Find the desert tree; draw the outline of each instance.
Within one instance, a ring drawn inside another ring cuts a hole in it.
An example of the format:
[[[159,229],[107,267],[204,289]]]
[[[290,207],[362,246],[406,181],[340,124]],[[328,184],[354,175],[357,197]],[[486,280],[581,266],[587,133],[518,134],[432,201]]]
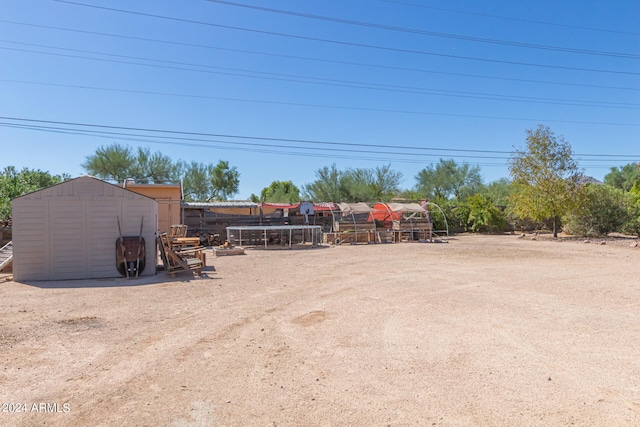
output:
[[[371,168],[357,168],[349,169],[344,172],[342,186],[344,189],[346,199],[343,201],[388,201],[392,198],[400,193],[399,187],[402,180],[402,173],[398,171],[393,170],[389,164],[381,167]]]
[[[315,171],[316,180],[303,186],[303,197],[309,200],[329,202],[337,202],[344,201],[345,190],[342,186],[342,181],[344,173],[337,168],[336,164],[323,167]]]
[[[229,161],[220,160],[215,166],[211,164],[208,167],[210,177],[211,189],[211,199],[220,200],[226,200],[238,192],[239,186],[239,179],[240,175],[236,167],[231,167],[228,162]]]
[[[604,182],[609,185],[629,192],[634,185],[640,185],[640,164],[630,163],[619,168],[614,166],[604,178]]]
[[[514,191],[514,187],[511,185],[511,181],[507,178],[504,177],[489,183],[478,188],[478,193],[486,196],[493,201],[496,206],[507,206],[510,198]]]
[[[403,176],[402,172],[391,169],[391,165],[383,165],[385,166],[378,167],[373,170],[373,179],[371,185],[374,194],[371,200],[380,201],[389,201],[393,197],[399,195],[401,191],[400,186],[403,180]]]
[[[250,199],[255,202],[293,203],[301,202],[300,192],[299,188],[290,181],[274,181],[267,187],[263,188],[259,196],[252,194]]]
[[[170,157],[160,152],[151,152],[149,148],[138,148],[137,152],[126,146],[115,143],[110,145],[99,147],[93,155],[88,156],[82,166],[88,173],[99,178],[120,181],[131,178],[140,183],[160,183],[181,180],[181,163],[172,161]]]
[[[184,171],[183,182],[183,188],[184,198],[189,201],[204,201],[208,200],[210,196],[207,166],[203,163],[193,161],[189,163],[183,163],[182,167]]]
[[[514,185],[514,193],[510,198],[515,212],[522,217],[528,217],[536,221],[552,220],[553,225],[553,236],[557,237],[560,218],[574,207],[578,201],[579,181],[583,175],[574,159],[571,146],[562,136],[557,136],[547,127],[540,125],[534,130],[526,129],[526,147],[513,153],[509,161],[509,171]]]
[[[136,158],[130,147],[114,143],[114,144],[99,147],[94,154],[87,157],[85,162],[81,165],[85,170],[89,174],[99,178],[120,181],[130,177],[136,165]]]
[[[431,199],[446,199],[453,197],[460,200],[469,195],[474,193],[482,184],[482,178],[480,172],[480,168],[466,163],[458,164],[452,159],[440,159],[439,163],[435,165],[429,165],[418,173],[416,177],[416,190]]]
[[[39,170],[33,170],[25,168],[19,171],[13,166],[6,166],[0,173],[0,220],[7,219],[11,214],[11,200],[22,195],[48,187],[59,183],[71,177],[68,174],[56,175],[51,175],[50,173]]]
[[[581,194],[581,202],[566,217],[567,225],[571,233],[586,236],[596,236],[605,235],[612,232],[637,232],[637,219],[640,214],[640,206],[636,205],[637,198],[631,193],[609,185],[593,184],[587,184]]]
[[[402,173],[391,169],[390,165],[374,168],[352,168],[340,172],[334,164],[329,167],[324,167],[316,171],[316,181],[303,186],[304,197],[310,200],[320,201],[347,202],[358,202],[387,201],[401,192],[399,188],[402,178]]]
[[[183,164],[183,188],[185,199],[192,201],[202,201],[225,200],[237,192],[239,187],[239,173],[235,167],[230,167],[227,161],[220,160],[217,164],[207,164],[196,162],[195,161],[187,164]]]
[[[150,149],[140,147],[138,150],[136,160],[130,171],[130,178],[134,178],[136,182],[145,183],[162,183],[180,181],[182,170],[181,162],[175,162],[168,156],[160,152],[151,153]]]

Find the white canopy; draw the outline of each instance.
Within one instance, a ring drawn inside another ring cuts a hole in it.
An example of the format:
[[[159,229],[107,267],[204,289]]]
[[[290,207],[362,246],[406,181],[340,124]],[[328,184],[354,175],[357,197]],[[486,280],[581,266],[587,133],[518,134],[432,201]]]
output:
[[[391,211],[396,212],[403,213],[408,212],[413,213],[417,212],[420,213],[427,212],[427,210],[423,208],[420,204],[416,203],[388,203],[387,205]]]
[[[357,203],[337,203],[337,204],[341,211],[343,215],[358,214],[364,214],[369,213],[373,210],[366,203],[361,202]]]

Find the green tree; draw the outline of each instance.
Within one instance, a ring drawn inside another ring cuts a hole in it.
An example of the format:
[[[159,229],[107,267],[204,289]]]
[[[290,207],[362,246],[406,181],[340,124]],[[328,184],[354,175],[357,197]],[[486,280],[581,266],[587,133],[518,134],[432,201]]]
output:
[[[416,177],[416,191],[423,193],[430,199],[455,197],[456,199],[461,200],[465,197],[474,193],[482,185],[482,180],[479,167],[470,165],[466,163],[460,165],[451,159],[447,160],[441,159],[437,165],[431,165],[420,171]]]
[[[291,203],[289,204],[297,203],[301,201],[299,188],[290,181],[274,181],[267,187],[263,188],[259,197],[252,194],[251,200],[255,202]]]
[[[69,174],[56,175],[52,175],[48,172],[44,172],[40,170],[32,170],[25,168],[18,172],[14,166],[6,166],[0,175],[0,219],[5,220],[11,215],[11,200],[22,195],[48,187],[59,183],[69,178]]]
[[[303,186],[303,194],[306,199],[321,202],[339,202],[346,201],[344,196],[346,193],[342,185],[342,180],[344,173],[338,170],[336,165],[334,164],[319,169],[315,171],[316,180],[308,184]]]
[[[81,166],[91,175],[99,178],[120,181],[130,177],[136,165],[136,159],[132,151],[129,147],[114,143],[107,146],[102,146],[97,149],[95,154],[88,156],[86,160]]]
[[[551,219],[553,226],[553,236],[557,237],[560,218],[574,206],[577,200],[576,196],[579,188],[578,181],[582,174],[573,158],[571,146],[561,136],[557,138],[549,128],[539,125],[536,130],[527,130],[526,146],[525,150],[516,150],[509,161],[509,168],[515,190],[510,199],[517,214],[522,217],[528,217],[536,221]]]
[[[356,168],[339,171],[334,163],[329,167],[324,167],[316,171],[316,180],[304,186],[303,191],[304,197],[309,200],[321,201],[344,202],[377,201],[386,201],[400,193],[399,186],[402,180],[402,173],[391,169],[390,165],[374,168]]]
[[[605,183],[613,187],[621,189],[625,191],[630,191],[635,184],[640,184],[640,164],[631,163],[619,168],[615,167],[611,168],[611,170],[604,178]]]
[[[400,185],[403,180],[403,176],[402,172],[391,169],[391,165],[387,165],[375,168],[373,171],[373,179],[371,185],[373,192],[373,197],[368,200],[375,201],[389,201],[394,197],[400,194]]]
[[[184,176],[183,177],[183,191],[185,200],[192,201],[204,201],[209,200],[210,196],[209,185],[208,169],[205,164],[193,161],[193,162],[187,164],[183,163]]]
[[[150,148],[138,148],[137,156],[134,165],[130,168],[129,177],[134,179],[140,183],[147,183],[152,182],[157,184],[162,183],[180,181],[182,171],[181,162],[174,162],[170,157],[159,152],[151,153]]]
[[[235,167],[230,167],[228,162],[220,160],[217,165],[194,162],[181,165],[184,171],[183,182],[183,191],[186,200],[197,201],[225,200],[237,192],[239,187],[239,173]]]
[[[342,186],[346,199],[343,201],[388,201],[400,192],[399,186],[402,180],[402,173],[391,169],[390,165],[386,165],[375,169],[365,168],[348,169],[343,175],[342,180]]]
[[[504,230],[507,225],[506,217],[502,210],[496,206],[491,198],[481,194],[476,194],[467,198],[464,202],[468,205],[469,211],[467,222],[468,229],[474,232],[492,232]]]
[[[102,179],[121,181],[127,178],[131,178],[140,183],[157,183],[183,181],[185,199],[193,201],[225,200],[237,192],[239,187],[239,173],[235,167],[231,167],[227,161],[220,160],[217,164],[207,164],[195,162],[187,163],[180,161],[173,162],[170,157],[158,152],[153,153],[147,148],[139,148],[135,154],[130,147],[116,144],[98,148],[95,154],[87,157],[86,161],[82,165],[88,173]]]
[[[514,192],[514,188],[511,184],[511,181],[507,178],[501,178],[486,185],[481,186],[478,190],[478,194],[482,194],[491,199],[496,206],[507,206],[509,203],[509,198]]]
[[[181,175],[181,163],[172,161],[170,157],[158,152],[151,153],[150,148],[138,148],[136,153],[129,147],[114,143],[110,145],[98,148],[95,154],[88,156],[82,167],[90,174],[99,178],[117,181],[122,181],[128,178],[132,178],[139,183],[160,183],[179,180]]]
[[[239,186],[239,177],[240,175],[236,167],[230,167],[228,161],[220,160],[216,166],[209,165],[209,170],[212,194],[211,199],[220,200],[226,200],[238,192]]]

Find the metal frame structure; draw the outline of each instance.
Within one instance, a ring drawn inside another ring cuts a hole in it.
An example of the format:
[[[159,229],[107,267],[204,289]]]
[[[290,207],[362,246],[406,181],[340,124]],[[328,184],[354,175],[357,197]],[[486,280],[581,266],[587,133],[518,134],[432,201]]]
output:
[[[302,231],[302,241],[299,243],[305,243],[305,231],[310,230],[311,243],[313,247],[321,242],[322,226],[318,225],[280,225],[278,226],[232,226],[226,227],[227,233],[227,240],[231,243],[235,236],[231,233],[234,231],[238,232],[237,238],[238,246],[242,246],[242,231],[257,232],[262,232],[262,239],[264,242],[264,248],[268,249],[268,236],[271,231],[280,231],[281,238],[284,234],[284,232],[288,232],[288,247],[292,249],[292,244],[295,231]]]
[[[427,202],[424,204],[434,206],[439,210],[443,217],[445,224],[446,229],[444,230],[433,230],[433,233],[437,235],[437,233],[446,233],[447,238],[449,235],[449,231],[448,222],[445,215],[443,210],[436,204],[432,202]]]

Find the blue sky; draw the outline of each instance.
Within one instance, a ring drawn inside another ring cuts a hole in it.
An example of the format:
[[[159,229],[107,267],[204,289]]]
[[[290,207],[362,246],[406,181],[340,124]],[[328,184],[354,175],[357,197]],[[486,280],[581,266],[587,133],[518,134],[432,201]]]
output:
[[[512,149],[525,147],[525,130],[544,124],[571,144],[586,174],[602,179],[611,167],[640,161],[640,3],[636,0],[603,1],[579,0],[560,1],[352,0],[303,1],[299,0],[168,1],[80,0],[73,2],[46,0],[0,1],[0,166],[25,167],[78,176],[85,172],[80,165],[101,146],[115,143],[161,151],[177,160],[216,163],[225,159],[240,172],[240,191],[234,198],[245,199],[277,180],[290,180],[300,187],[315,180],[315,170],[335,163],[339,169],[390,166],[404,174],[403,188],[413,188],[417,172],[444,157],[479,165],[486,183],[508,176],[507,159]]]

